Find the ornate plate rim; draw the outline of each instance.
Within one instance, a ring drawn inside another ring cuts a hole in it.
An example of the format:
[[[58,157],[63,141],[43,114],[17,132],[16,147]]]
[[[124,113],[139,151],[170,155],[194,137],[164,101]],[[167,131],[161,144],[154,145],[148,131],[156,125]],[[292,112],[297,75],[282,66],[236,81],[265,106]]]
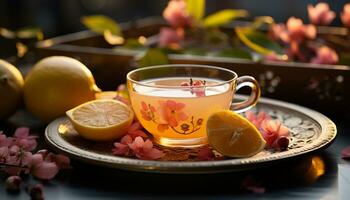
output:
[[[336,125],[329,118],[318,112],[305,107],[290,103],[266,98],[260,98],[259,102],[285,108],[299,112],[315,120],[321,127],[321,133],[318,139],[314,142],[305,146],[276,154],[271,154],[264,157],[248,158],[240,158],[227,160],[211,161],[188,161],[184,162],[176,161],[153,161],[133,159],[107,155],[103,155],[87,151],[74,146],[62,139],[57,132],[58,126],[66,117],[59,118],[53,121],[46,127],[45,134],[45,139],[48,144],[56,150],[63,153],[80,160],[94,164],[127,170],[168,173],[213,173],[229,171],[237,171],[251,168],[252,165],[265,164],[270,162],[294,157],[306,154],[320,149],[331,143],[335,139],[337,132]],[[245,95],[236,95],[235,98],[239,99],[243,99]]]

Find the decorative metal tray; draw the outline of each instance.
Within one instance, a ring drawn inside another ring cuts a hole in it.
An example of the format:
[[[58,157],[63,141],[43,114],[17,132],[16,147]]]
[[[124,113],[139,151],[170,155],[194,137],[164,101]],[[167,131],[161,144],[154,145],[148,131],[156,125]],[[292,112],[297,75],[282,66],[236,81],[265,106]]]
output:
[[[148,161],[130,158],[119,157],[111,154],[112,143],[99,143],[88,141],[80,137],[73,128],[66,117],[59,118],[50,123],[46,129],[45,134],[45,138],[49,145],[58,151],[76,159],[94,164],[127,170],[151,172],[172,173],[215,173],[229,171],[236,171],[254,168],[286,159],[291,158],[315,151],[327,146],[335,139],[337,130],[335,124],[325,116],[313,110],[293,104],[265,98],[261,98],[254,110],[263,110],[273,117],[283,122],[291,131],[291,136],[288,150],[280,152],[269,151],[265,150],[252,157],[238,159],[228,158],[224,160],[206,161],[197,161],[189,159],[185,161],[166,161],[162,160],[156,161]],[[173,149],[177,152],[186,151],[190,154],[196,153],[190,149]],[[244,96],[236,95],[235,99],[243,99]],[[169,152],[169,148],[164,148],[164,152]]]

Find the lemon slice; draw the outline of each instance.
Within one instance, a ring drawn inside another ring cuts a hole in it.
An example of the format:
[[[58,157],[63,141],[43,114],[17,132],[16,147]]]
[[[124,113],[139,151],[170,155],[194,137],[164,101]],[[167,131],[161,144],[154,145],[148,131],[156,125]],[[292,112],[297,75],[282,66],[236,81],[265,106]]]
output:
[[[227,110],[223,110],[215,113],[210,116],[207,122],[207,128],[208,140],[211,146],[216,150],[222,154],[226,156],[233,157],[249,157],[254,155],[260,152],[264,148],[266,143],[262,136],[255,126],[246,119],[238,114]]]
[[[100,99],[98,100],[94,100],[80,105],[66,112],[67,116],[68,116],[77,132],[83,137],[90,140],[99,141],[105,141],[114,140],[125,135],[134,118],[134,114],[130,107],[121,102],[115,100],[107,99]]]

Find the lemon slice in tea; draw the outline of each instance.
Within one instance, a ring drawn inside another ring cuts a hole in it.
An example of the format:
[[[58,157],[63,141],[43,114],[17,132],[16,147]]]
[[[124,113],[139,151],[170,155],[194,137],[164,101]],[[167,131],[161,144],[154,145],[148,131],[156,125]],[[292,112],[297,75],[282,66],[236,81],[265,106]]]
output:
[[[115,100],[107,99],[100,99],[98,100],[94,100],[80,105],[66,112],[67,116],[68,116],[77,132],[83,137],[87,139],[98,141],[105,141],[114,140],[125,135],[134,118],[134,114],[130,107],[121,102]]]
[[[222,154],[226,156],[233,157],[249,157],[254,155],[260,152],[264,148],[266,143],[262,136],[255,126],[246,119],[240,115],[228,110],[223,110],[217,112],[213,114],[208,118],[207,125],[207,130],[208,140],[211,146],[216,150]]]

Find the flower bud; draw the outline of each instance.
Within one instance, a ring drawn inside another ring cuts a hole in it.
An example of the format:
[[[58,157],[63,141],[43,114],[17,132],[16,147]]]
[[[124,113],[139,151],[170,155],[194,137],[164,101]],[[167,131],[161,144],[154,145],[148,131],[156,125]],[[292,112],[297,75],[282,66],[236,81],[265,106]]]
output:
[[[20,177],[18,176],[11,176],[7,178],[5,183],[6,189],[6,190],[14,192],[16,192],[20,190],[20,185],[22,181]]]

